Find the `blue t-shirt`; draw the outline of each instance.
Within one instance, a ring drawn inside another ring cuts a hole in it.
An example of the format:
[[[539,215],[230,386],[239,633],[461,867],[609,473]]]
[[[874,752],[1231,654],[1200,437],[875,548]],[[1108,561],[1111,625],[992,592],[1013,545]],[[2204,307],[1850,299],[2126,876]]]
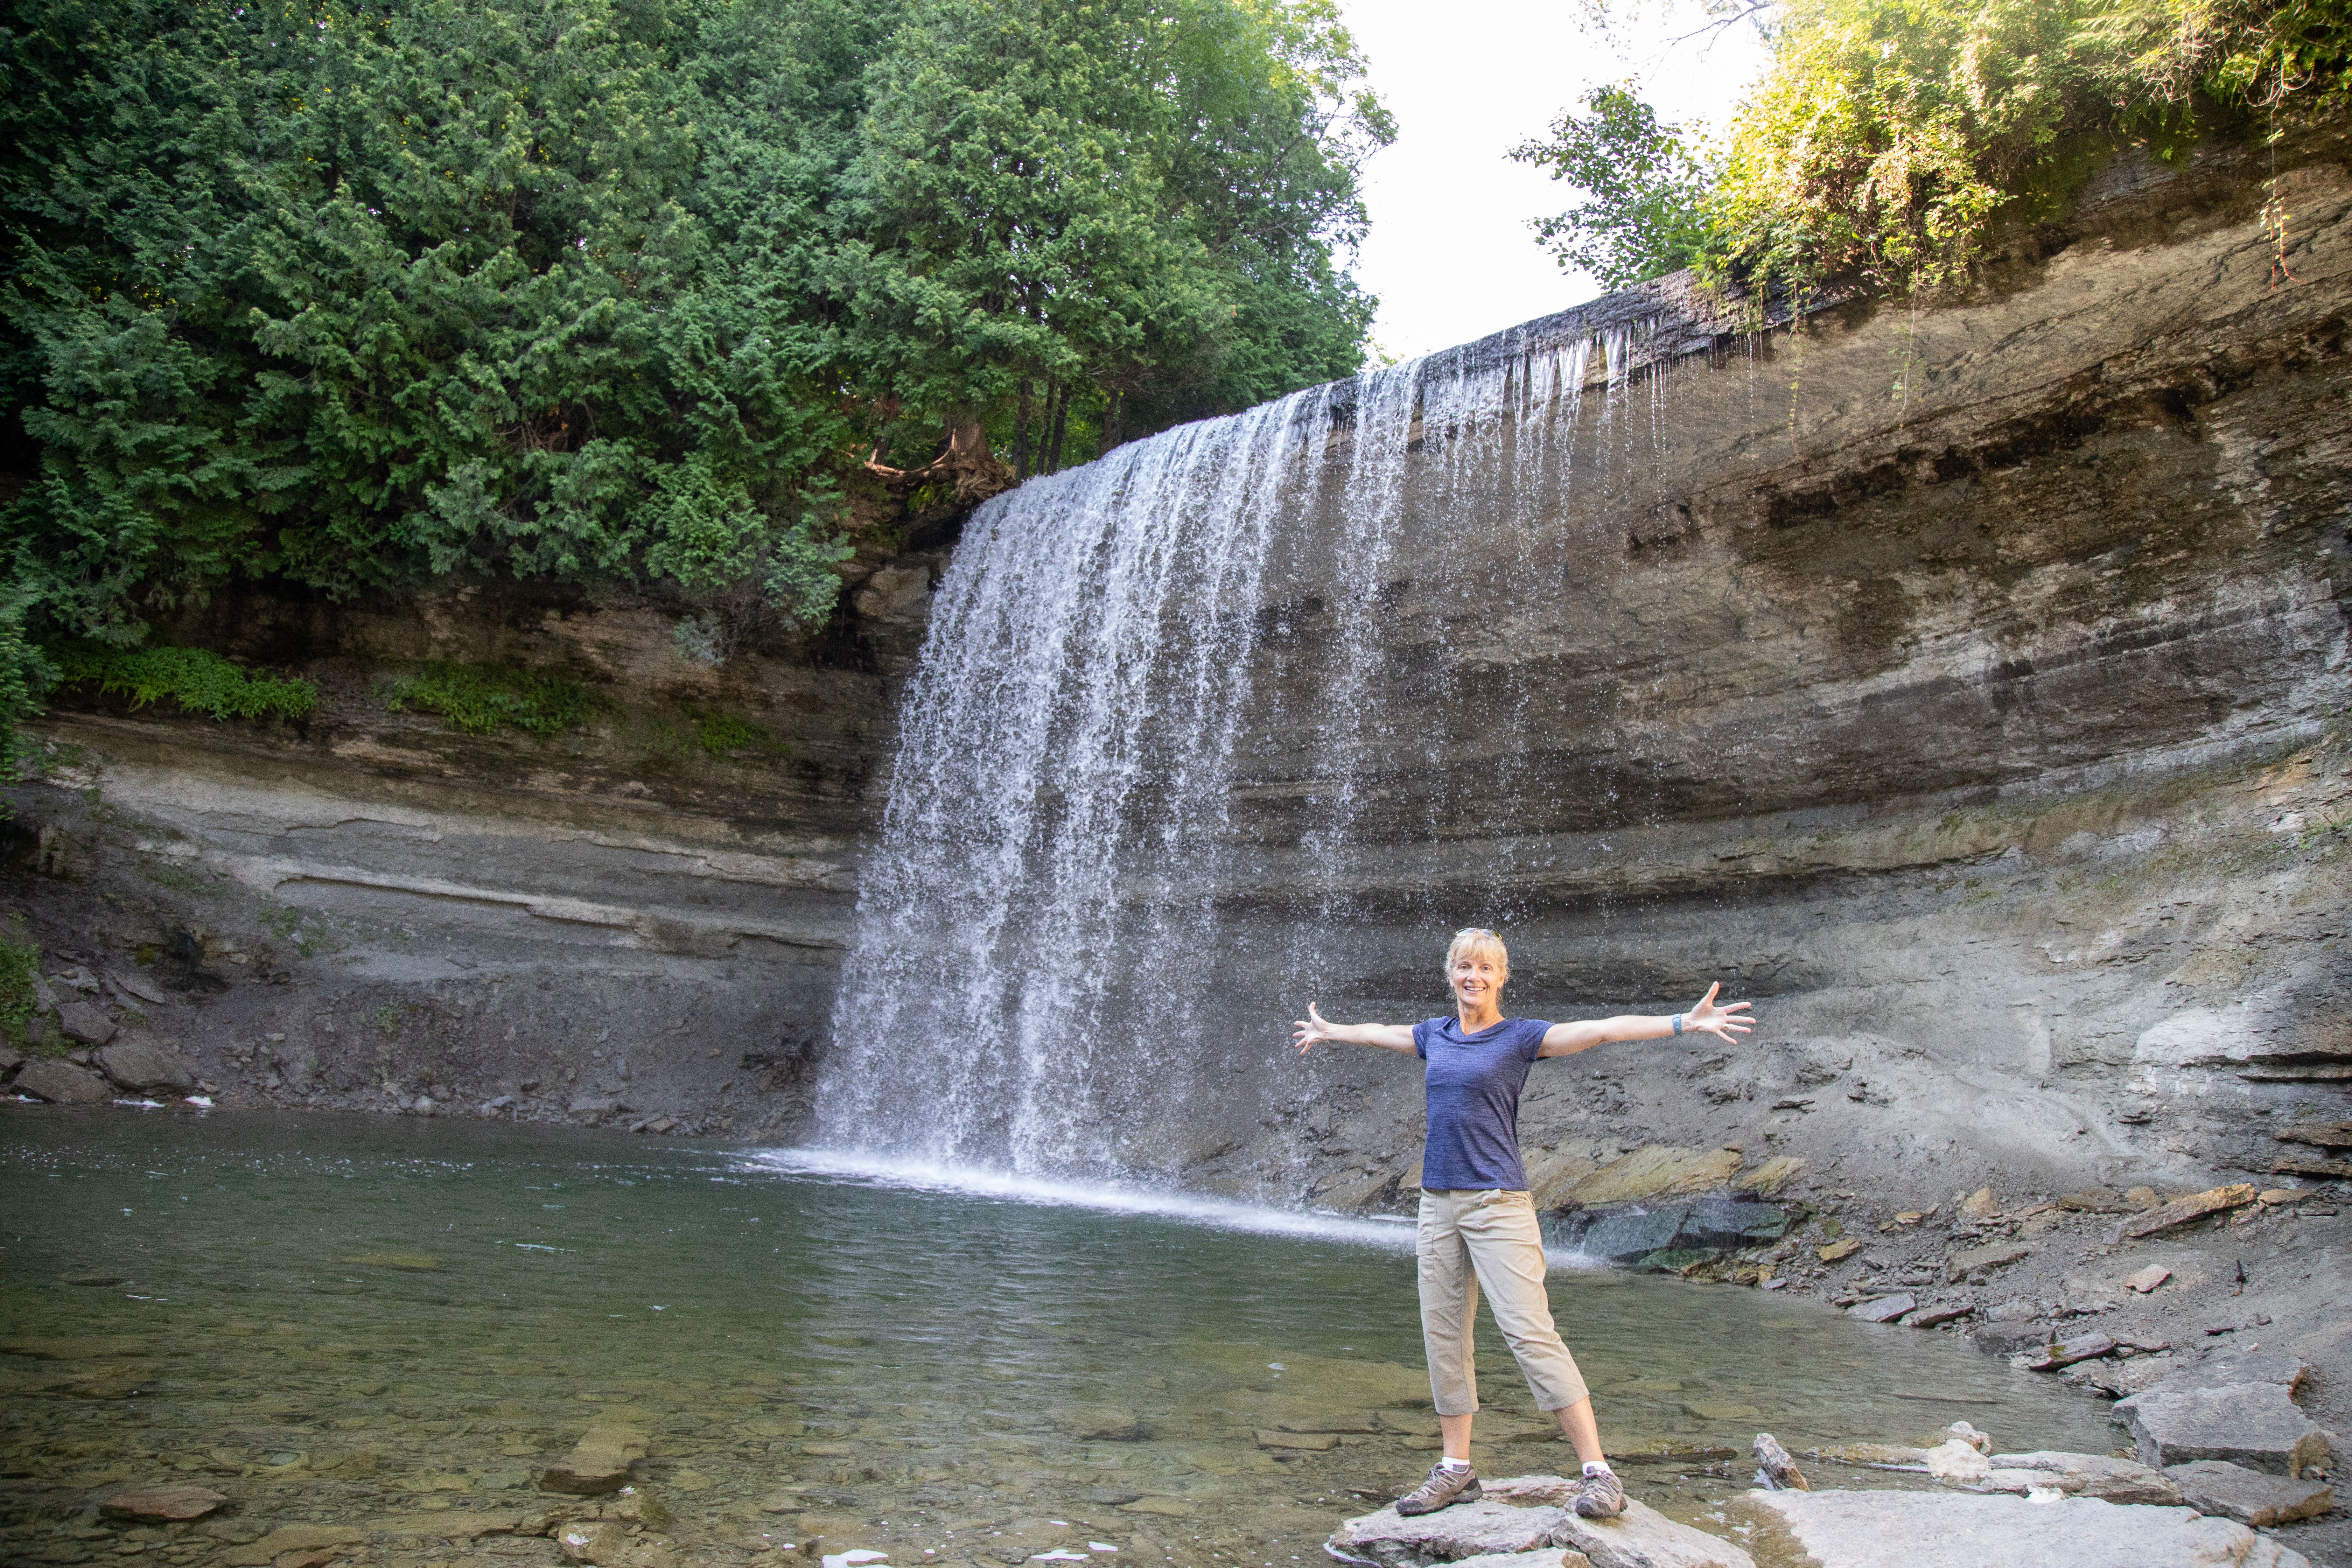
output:
[[[1412,1028],[1416,1053],[1425,1060],[1427,1131],[1421,1184],[1424,1190],[1527,1190],[1528,1186],[1517,1139],[1516,1120],[1519,1093],[1550,1024],[1535,1019],[1505,1019],[1483,1030],[1465,1035],[1457,1016],[1429,1019]]]

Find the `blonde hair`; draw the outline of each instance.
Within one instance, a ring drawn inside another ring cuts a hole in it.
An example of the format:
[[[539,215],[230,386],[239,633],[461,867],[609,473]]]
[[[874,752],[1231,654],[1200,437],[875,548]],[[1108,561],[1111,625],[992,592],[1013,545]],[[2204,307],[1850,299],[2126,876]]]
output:
[[[1506,945],[1495,931],[1487,928],[1467,927],[1457,931],[1453,938],[1446,953],[1444,971],[1450,985],[1452,970],[1464,956],[1476,953],[1491,952],[1498,961],[1507,980],[1509,970],[1509,960]]]

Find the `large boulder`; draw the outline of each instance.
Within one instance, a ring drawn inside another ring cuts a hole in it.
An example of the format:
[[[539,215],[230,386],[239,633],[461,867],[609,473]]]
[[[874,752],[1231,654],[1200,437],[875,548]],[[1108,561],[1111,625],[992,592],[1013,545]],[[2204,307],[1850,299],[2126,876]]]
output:
[[[1548,1218],[1548,1243],[1621,1266],[1673,1268],[1714,1255],[1771,1243],[1784,1237],[1790,1222],[1787,1212],[1778,1205],[1746,1195],[1715,1194],[1684,1202],[1653,1202],[1571,1209]]]
[[[62,1004],[58,1010],[59,1025],[66,1037],[86,1045],[102,1045],[113,1037],[118,1027],[101,1010],[88,1002],[69,1001]]]
[[[1786,1532],[1818,1568],[2311,1568],[2308,1559],[2230,1520],[2200,1516],[2189,1509],[2122,1505],[2082,1497],[2034,1501],[2023,1497],[1937,1491],[1757,1491],[1748,1492],[1735,1507],[1759,1523]]]
[[[2289,1478],[2300,1477],[2306,1468],[2325,1465],[2331,1451],[2330,1436],[2308,1418],[2290,1396],[2289,1384],[2265,1381],[2202,1385],[2192,1378],[2167,1380],[2113,1406],[2112,1418],[2128,1426],[2144,1463],[2160,1468],[2201,1460],[2221,1460]]]
[[[1328,1543],[1333,1555],[1385,1568],[1423,1568],[1505,1557],[1524,1568],[1754,1568],[1752,1558],[1738,1545],[1667,1519],[1636,1500],[1628,1500],[1623,1513],[1603,1521],[1582,1519],[1570,1507],[1582,1487],[1581,1479],[1538,1475],[1499,1479],[1489,1486],[1490,1500],[1412,1519],[1397,1515],[1392,1508],[1346,1521]],[[1555,1565],[1547,1547],[1566,1548],[1564,1560]]]
[[[26,1062],[16,1074],[12,1088],[51,1102],[70,1104],[99,1103],[112,1099],[115,1091],[105,1079],[68,1061],[53,1058],[37,1058]]]
[[[95,1060],[109,1079],[129,1089],[184,1093],[196,1088],[195,1066],[175,1050],[158,1042],[135,1036],[109,1044],[98,1052]]]

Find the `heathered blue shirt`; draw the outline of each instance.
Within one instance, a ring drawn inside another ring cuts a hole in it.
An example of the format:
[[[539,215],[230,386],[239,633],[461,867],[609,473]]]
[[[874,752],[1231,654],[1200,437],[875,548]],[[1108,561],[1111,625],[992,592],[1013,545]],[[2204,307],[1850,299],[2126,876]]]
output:
[[[1528,1187],[1517,1139],[1516,1120],[1519,1093],[1550,1024],[1538,1019],[1508,1019],[1465,1036],[1457,1016],[1429,1019],[1412,1028],[1416,1054],[1425,1060],[1427,1132],[1421,1183],[1423,1190],[1525,1190]]]

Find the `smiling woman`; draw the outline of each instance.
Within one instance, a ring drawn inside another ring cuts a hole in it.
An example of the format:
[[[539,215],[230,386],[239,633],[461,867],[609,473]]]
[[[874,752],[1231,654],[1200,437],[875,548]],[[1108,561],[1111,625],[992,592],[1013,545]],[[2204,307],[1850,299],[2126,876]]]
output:
[[[1479,1499],[1482,1488],[1469,1459],[1473,1416],[1479,1407],[1472,1342],[1480,1288],[1540,1408],[1553,1416],[1583,1461],[1584,1485],[1573,1506],[1585,1518],[1612,1518],[1625,1508],[1624,1489],[1607,1462],[1587,1384],[1554,1325],[1545,1285],[1548,1264],[1517,1136],[1517,1106],[1531,1064],[1541,1058],[1570,1056],[1605,1043],[1708,1032],[1731,1044],[1749,1030],[1745,1002],[1717,1005],[1717,984],[1690,1010],[1665,1017],[1630,1016],[1571,1024],[1503,1017],[1500,994],[1510,975],[1507,951],[1494,930],[1472,926],[1454,933],[1444,965],[1458,1015],[1411,1026],[1329,1024],[1312,1004],[1293,1035],[1301,1054],[1323,1039],[1414,1054],[1425,1060],[1426,1134],[1416,1236],[1418,1291],[1432,1392],[1443,1431],[1444,1455],[1420,1487],[1397,1502],[1398,1512],[1413,1516]]]

